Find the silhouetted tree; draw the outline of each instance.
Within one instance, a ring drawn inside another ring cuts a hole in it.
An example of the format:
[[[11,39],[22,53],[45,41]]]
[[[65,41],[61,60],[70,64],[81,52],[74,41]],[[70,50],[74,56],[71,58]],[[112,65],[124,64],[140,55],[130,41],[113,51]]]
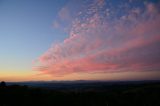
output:
[[[3,80],[0,84],[1,87],[5,87],[6,85],[6,84]]]

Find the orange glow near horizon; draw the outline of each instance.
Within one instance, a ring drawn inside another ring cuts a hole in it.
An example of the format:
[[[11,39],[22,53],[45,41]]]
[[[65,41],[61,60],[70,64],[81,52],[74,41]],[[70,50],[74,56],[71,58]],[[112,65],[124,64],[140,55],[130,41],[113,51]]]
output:
[[[81,73],[82,74],[75,73],[63,76],[53,76],[44,74],[40,74],[36,72],[31,74],[29,73],[25,73],[21,74],[17,73],[0,73],[0,81],[16,82],[27,81],[58,81],[65,81],[84,80],[95,80],[110,81],[131,80],[135,80],[135,77],[137,78],[136,80],[146,80],[146,77],[149,80],[155,80],[159,78],[160,72],[158,71],[151,72],[147,71],[149,72],[128,72],[112,73]]]

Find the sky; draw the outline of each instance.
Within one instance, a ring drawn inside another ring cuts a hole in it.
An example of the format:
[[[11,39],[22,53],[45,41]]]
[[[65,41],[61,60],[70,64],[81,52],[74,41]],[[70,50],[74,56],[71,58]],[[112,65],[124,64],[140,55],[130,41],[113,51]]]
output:
[[[105,80],[109,81],[116,80],[160,80],[160,4],[160,0],[0,0],[0,80],[11,81],[32,81],[65,80]]]

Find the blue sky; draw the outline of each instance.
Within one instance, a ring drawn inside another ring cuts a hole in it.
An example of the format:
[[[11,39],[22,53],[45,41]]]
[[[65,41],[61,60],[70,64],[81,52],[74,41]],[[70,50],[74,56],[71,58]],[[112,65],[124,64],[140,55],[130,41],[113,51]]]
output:
[[[93,80],[97,79],[106,80],[127,80],[150,79],[156,79],[160,76],[159,67],[160,62],[158,53],[160,53],[158,46],[160,42],[159,34],[160,12],[159,8],[160,4],[159,0],[104,0],[76,0],[78,1],[70,0],[0,0],[0,80],[16,81],[29,80],[75,80],[86,79]],[[135,77],[131,76],[135,75]]]
[[[35,59],[49,48],[54,41],[58,42],[64,39],[66,35],[64,32],[61,32],[53,29],[53,22],[57,15],[57,13],[65,3],[65,0],[12,0],[0,0],[0,49],[1,47],[0,54],[0,59],[1,59],[0,63],[1,71],[6,71],[4,70],[11,71],[19,70],[22,71],[31,71],[32,63],[33,60]]]

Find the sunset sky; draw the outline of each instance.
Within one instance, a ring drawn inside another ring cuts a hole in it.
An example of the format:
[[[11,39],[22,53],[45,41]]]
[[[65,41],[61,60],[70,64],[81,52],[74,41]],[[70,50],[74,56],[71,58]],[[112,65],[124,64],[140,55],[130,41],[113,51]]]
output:
[[[115,80],[155,80],[160,79],[160,0],[0,0],[0,80],[11,81],[27,81],[60,80],[108,80],[106,81]]]

